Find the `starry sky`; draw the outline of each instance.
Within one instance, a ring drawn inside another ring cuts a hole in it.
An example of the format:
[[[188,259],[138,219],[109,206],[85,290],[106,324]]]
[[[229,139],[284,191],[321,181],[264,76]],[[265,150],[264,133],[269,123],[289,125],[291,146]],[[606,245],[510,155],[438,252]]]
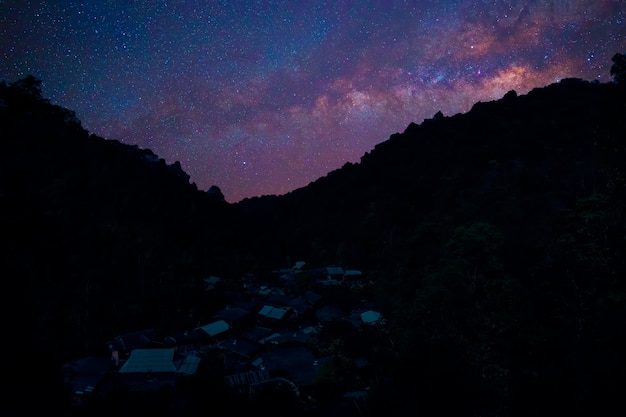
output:
[[[420,123],[440,110],[447,116],[467,112],[475,102],[499,99],[512,88],[520,94],[569,77],[610,82],[611,56],[626,52],[626,0],[560,0],[272,1],[109,0],[55,1],[0,0],[0,79],[11,83],[31,73],[43,81],[43,94],[54,103],[74,110],[85,128],[96,135],[147,148],[170,163],[178,161],[201,191],[217,184],[230,203],[249,197],[285,193],[300,188],[349,162],[358,162],[363,154],[413,122]]]

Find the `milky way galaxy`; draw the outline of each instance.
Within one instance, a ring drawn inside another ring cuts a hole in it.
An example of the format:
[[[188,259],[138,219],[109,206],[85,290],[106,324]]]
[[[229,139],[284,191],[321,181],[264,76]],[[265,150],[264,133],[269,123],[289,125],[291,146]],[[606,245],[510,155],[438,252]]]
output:
[[[349,162],[358,162],[361,156],[412,122],[420,123],[441,110],[446,116],[468,111],[475,102],[499,99],[512,88],[521,94],[568,77],[609,82],[612,55],[626,52],[626,2],[619,0],[512,0],[326,1],[161,1],[157,0],[15,1],[0,1],[0,79],[10,83],[31,74],[43,81],[43,94],[54,103],[74,110],[85,128],[93,134],[150,149],[169,163],[178,161],[201,190],[217,184],[229,202],[260,195],[282,194],[304,186]]]

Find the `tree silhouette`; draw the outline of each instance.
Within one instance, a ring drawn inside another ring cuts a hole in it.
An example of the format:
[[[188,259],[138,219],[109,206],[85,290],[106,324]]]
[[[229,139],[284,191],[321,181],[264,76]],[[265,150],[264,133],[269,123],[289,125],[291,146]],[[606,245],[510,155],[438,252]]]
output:
[[[613,64],[609,73],[614,77],[614,81],[619,84],[626,84],[626,54],[616,53],[612,58]]]
[[[42,86],[42,80],[38,79],[32,75],[29,75],[24,78],[19,80],[13,84],[14,87],[19,89],[23,92],[33,97],[41,99],[42,97],[41,84]]]

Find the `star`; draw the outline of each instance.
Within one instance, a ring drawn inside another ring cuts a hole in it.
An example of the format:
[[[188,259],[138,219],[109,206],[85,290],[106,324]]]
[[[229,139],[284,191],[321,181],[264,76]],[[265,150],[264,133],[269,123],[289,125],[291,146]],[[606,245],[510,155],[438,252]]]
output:
[[[446,116],[468,111],[475,102],[498,99],[513,88],[519,95],[567,77],[610,82],[610,56],[626,50],[626,3],[619,1],[526,2],[506,1],[424,1],[383,3],[374,1],[297,3],[292,1],[164,2],[82,1],[2,2],[0,18],[0,79],[10,83],[31,74],[43,81],[43,92],[52,102],[75,111],[85,128],[94,134],[151,150],[171,164],[177,160],[201,190],[218,185],[229,203],[260,195],[282,194],[304,186],[349,162],[357,163],[363,154],[413,122],[419,123],[441,110]]]

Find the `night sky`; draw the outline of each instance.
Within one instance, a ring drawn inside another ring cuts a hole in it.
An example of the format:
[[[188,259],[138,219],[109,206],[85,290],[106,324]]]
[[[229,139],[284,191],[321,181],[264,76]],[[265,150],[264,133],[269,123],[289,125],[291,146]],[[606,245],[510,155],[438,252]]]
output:
[[[44,97],[75,112],[86,129],[95,134],[150,149],[171,164],[178,161],[202,191],[216,184],[230,203],[254,196],[284,193],[302,187],[349,162],[358,162],[361,156],[395,132],[402,132],[410,122],[420,123],[440,110],[447,116],[468,111],[475,102],[499,99],[512,88],[521,94],[568,77],[609,82],[612,55],[626,52],[626,0],[332,1],[122,1],[118,0],[52,1],[0,0],[0,79],[10,83],[30,74],[42,80]]]

